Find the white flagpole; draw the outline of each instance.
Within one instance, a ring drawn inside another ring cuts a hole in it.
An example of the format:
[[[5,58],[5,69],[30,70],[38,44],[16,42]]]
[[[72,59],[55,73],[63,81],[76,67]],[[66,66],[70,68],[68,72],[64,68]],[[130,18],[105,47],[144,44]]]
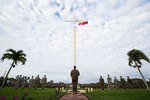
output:
[[[76,23],[78,22],[87,21],[85,20],[77,20],[75,16],[74,15],[74,20],[67,20],[64,22],[73,22],[74,24],[74,52],[73,50],[74,56],[74,65],[75,67],[77,63],[76,60],[76,54],[77,56],[76,51],[76,44],[77,46],[76,39]]]

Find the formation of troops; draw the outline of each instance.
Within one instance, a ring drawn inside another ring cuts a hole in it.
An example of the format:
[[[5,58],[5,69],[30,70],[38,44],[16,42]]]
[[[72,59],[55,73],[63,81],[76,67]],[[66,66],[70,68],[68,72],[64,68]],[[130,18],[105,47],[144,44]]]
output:
[[[38,74],[36,77],[32,76],[31,77],[20,75],[18,75],[14,78],[9,78],[7,81],[6,85],[11,87],[15,87],[16,89],[21,88],[31,88],[35,89],[40,88],[44,89],[45,88],[59,88],[63,87],[66,88],[70,88],[67,86],[71,85],[71,83],[67,83],[65,84],[64,82],[54,83],[53,80],[49,81],[47,81],[47,78],[45,74],[44,76],[40,78],[40,77]],[[121,76],[119,76],[118,80],[115,75],[113,78],[109,75],[108,74],[106,80],[101,76],[100,75],[99,82],[97,83],[79,84],[78,85],[82,88],[90,87],[91,88],[99,88],[103,90],[106,88],[113,89],[113,88],[117,89],[122,88],[145,88],[144,81],[143,83],[142,79],[136,78],[132,78],[132,79],[128,76],[127,75],[126,80]],[[0,86],[4,78],[2,77],[0,77]],[[147,80],[147,82],[150,87],[150,78],[148,82]]]
[[[133,88],[134,84],[132,79],[131,80],[129,76],[127,76],[127,80],[126,80],[121,76],[120,75],[120,79],[119,81],[116,77],[116,75],[112,81],[112,79],[108,74],[107,79],[107,88],[111,89],[114,88],[118,89],[119,88],[125,88],[123,89],[128,88]],[[101,75],[99,79],[100,87],[103,91],[104,90],[105,84],[104,80],[102,76]],[[137,79],[133,80],[136,81],[142,82],[142,81]],[[140,83],[142,84],[144,83]]]
[[[21,87],[22,88],[28,87],[31,88],[35,88],[35,89],[41,86],[44,90],[45,86],[46,88],[47,78],[45,74],[44,77],[40,78],[38,74],[37,77],[36,76],[35,79],[33,75],[31,78],[26,76],[18,75],[17,74],[16,80],[14,84],[15,84],[15,87],[16,89]]]

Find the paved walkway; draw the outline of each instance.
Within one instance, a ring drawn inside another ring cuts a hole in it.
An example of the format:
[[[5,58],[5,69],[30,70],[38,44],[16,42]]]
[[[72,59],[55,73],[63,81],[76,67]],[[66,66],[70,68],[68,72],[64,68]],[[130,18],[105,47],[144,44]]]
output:
[[[59,99],[60,100],[87,100],[89,99],[82,94],[78,92],[79,93],[75,94],[73,92],[69,92],[71,93],[68,93]]]

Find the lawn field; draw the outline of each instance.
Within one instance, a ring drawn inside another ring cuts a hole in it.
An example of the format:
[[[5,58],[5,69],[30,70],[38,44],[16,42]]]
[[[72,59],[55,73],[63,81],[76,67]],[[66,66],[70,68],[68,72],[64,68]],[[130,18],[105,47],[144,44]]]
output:
[[[94,91],[92,92],[88,92],[84,94],[90,99],[88,100],[150,100],[150,91],[148,91],[144,89],[117,89],[119,90],[115,89],[110,90],[108,89],[102,90],[98,89],[94,89]],[[4,89],[0,89],[0,99],[3,96],[5,96],[6,100],[12,100],[13,97],[17,97],[18,99],[19,100],[58,100],[58,98],[62,96],[63,95],[65,94],[61,92],[57,92],[55,89],[49,88],[47,88],[43,90],[44,89],[39,88],[35,90],[36,89],[23,89],[19,88],[21,89],[7,88],[2,88]]]
[[[150,91],[148,91],[144,89],[117,89],[119,90],[115,89],[110,90],[108,89],[102,90],[98,89],[94,89],[94,91],[92,92],[88,92],[86,93],[87,97],[91,100],[150,100]]]
[[[44,89],[39,88],[35,90],[36,89],[23,89],[19,88],[21,89],[7,88],[2,88],[4,89],[0,89],[0,98],[2,98],[2,96],[5,96],[6,100],[12,100],[13,96],[14,97],[18,98],[18,100],[58,100],[56,99],[60,97],[59,96],[63,95],[63,93],[59,93],[54,90],[56,89],[47,88],[43,90]]]

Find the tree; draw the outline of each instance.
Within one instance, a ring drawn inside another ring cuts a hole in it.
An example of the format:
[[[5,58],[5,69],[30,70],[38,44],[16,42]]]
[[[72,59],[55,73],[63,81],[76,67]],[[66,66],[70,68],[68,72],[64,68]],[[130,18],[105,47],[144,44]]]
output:
[[[136,68],[137,68],[142,78],[142,80],[143,80],[147,90],[150,90],[148,85],[147,82],[146,82],[144,77],[140,69],[142,65],[141,59],[142,60],[144,60],[150,63],[150,60],[142,51],[135,49],[132,50],[127,53],[127,54],[129,58],[128,57],[129,62],[129,66]]]
[[[20,50],[17,51],[13,49],[10,49],[6,50],[6,53],[4,53],[1,59],[3,62],[5,59],[12,60],[11,66],[10,67],[5,77],[1,86],[2,89],[5,85],[5,83],[9,74],[11,69],[13,68],[11,67],[15,68],[15,67],[18,63],[22,63],[22,65],[24,65],[26,61],[26,54],[22,52],[24,51]]]

